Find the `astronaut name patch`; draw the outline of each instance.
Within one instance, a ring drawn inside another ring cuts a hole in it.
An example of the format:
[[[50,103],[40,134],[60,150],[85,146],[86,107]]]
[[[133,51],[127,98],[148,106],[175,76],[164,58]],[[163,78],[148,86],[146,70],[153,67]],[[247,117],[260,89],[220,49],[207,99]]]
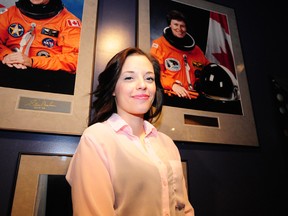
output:
[[[41,34],[47,35],[53,37],[58,37],[59,33],[59,31],[51,29],[44,27],[41,29]]]

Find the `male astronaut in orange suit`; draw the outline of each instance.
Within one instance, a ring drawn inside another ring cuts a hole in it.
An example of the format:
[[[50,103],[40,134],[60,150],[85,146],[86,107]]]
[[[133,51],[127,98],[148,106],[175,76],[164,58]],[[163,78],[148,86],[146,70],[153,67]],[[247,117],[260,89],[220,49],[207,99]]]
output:
[[[0,15],[0,58],[3,64],[21,69],[25,69],[30,67],[48,70],[63,70],[69,73],[76,73],[81,26],[81,21],[64,7],[61,0],[56,0],[52,1],[48,0],[19,0],[15,6],[11,6],[7,11]]]

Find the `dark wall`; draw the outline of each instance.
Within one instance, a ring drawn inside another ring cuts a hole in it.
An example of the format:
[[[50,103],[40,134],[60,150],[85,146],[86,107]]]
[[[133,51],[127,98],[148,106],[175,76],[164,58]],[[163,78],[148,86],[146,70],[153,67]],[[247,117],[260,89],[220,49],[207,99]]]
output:
[[[283,18],[286,14],[285,7],[272,2],[266,5],[260,0],[252,1],[244,0],[240,1],[234,0],[212,1],[228,7],[234,8],[238,24],[238,28],[254,113],[260,146],[256,148],[229,145],[197,143],[177,143],[183,159],[188,161],[188,177],[189,195],[197,216],[266,216],[275,215],[279,216],[287,214],[287,204],[284,198],[287,197],[287,167],[286,162],[287,154],[287,141],[282,132],[279,114],[274,102],[270,80],[271,76],[287,80],[287,72],[283,67],[286,55],[281,54],[283,49],[287,51],[287,45],[284,30],[287,25],[287,19]],[[73,136],[9,131],[1,130],[0,138],[0,215],[9,215],[13,198],[15,178],[17,170],[18,154],[21,152],[42,153],[73,154],[79,140],[79,136]],[[115,16],[119,19],[127,20],[127,16],[134,16],[136,4],[131,4],[130,0],[120,1],[105,0],[99,6],[99,10],[107,9],[116,11]],[[135,32],[136,23],[122,23]],[[110,20],[100,19],[105,23]],[[136,42],[131,39],[132,46]],[[125,9],[125,14],[120,11]],[[136,37],[131,34],[131,38]]]

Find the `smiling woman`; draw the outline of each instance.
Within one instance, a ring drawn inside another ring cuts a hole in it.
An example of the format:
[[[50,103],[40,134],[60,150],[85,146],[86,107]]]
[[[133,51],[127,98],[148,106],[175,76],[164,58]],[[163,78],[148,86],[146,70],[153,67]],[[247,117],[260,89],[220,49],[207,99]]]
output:
[[[162,107],[162,87],[160,83],[160,69],[158,61],[138,48],[127,48],[116,54],[108,63],[105,69],[98,77],[99,84],[94,93],[96,99],[93,105],[95,115],[90,125],[83,133],[79,144],[69,166],[66,177],[72,189],[73,213],[87,215],[117,215],[121,216],[148,215],[179,215],[194,216],[194,210],[188,199],[187,190],[180,155],[177,147],[171,138],[157,130],[151,123],[156,121],[161,113]]]
[[[116,54],[108,63],[104,71],[98,76],[98,80],[99,84],[94,92],[94,95],[96,99],[93,103],[95,113],[90,124],[100,121],[104,121],[108,119],[113,113],[117,112],[117,105],[115,98],[115,91],[118,84],[122,82],[123,78],[128,84],[135,84],[136,75],[138,74],[144,73],[144,76],[142,75],[143,82],[147,83],[156,84],[156,94],[152,96],[155,97],[153,104],[156,108],[155,112],[151,107],[142,114],[145,120],[151,121],[154,117],[158,116],[161,111],[162,103],[162,88],[160,84],[159,71],[159,65],[156,59],[148,55],[139,49],[133,48],[127,48]],[[131,59],[133,56],[139,64],[131,64]],[[151,76],[155,79],[152,83]],[[131,76],[127,76],[128,73]],[[123,75],[125,71],[125,76]]]
[[[144,56],[136,54],[128,56],[122,68],[122,71],[116,85],[113,95],[115,97],[117,112],[120,115],[127,121],[130,115],[135,115],[139,116],[143,118],[145,113],[150,109],[154,100],[156,90],[156,86],[154,81],[155,77],[153,66],[149,60]]]

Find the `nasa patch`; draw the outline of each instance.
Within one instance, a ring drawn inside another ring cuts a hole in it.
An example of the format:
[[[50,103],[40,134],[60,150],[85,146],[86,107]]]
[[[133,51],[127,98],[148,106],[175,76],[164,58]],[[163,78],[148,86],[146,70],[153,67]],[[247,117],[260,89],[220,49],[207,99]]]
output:
[[[21,37],[24,33],[24,28],[21,24],[17,23],[15,23],[11,24],[8,28],[8,32],[12,37],[16,38]]]
[[[165,60],[165,65],[166,69],[170,70],[171,71],[179,71],[181,68],[180,62],[176,59],[172,58],[168,58],[166,59]]]
[[[47,47],[51,48],[54,47],[55,43],[56,42],[52,39],[50,38],[46,38],[42,40],[42,44]]]

